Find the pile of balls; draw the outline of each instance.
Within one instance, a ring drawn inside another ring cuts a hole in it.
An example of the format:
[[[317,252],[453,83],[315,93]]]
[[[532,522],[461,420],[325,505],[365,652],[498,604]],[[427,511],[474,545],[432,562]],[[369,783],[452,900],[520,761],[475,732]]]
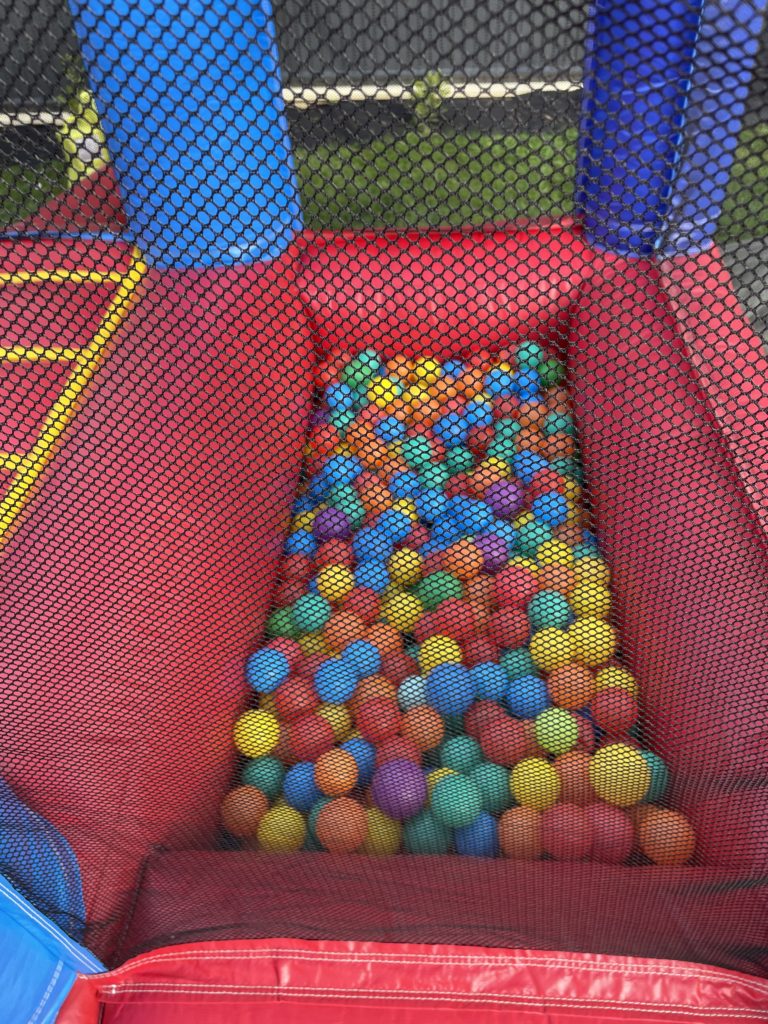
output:
[[[385,362],[374,349],[333,360],[321,370],[322,402],[308,437],[305,481],[295,505],[266,645],[249,657],[246,676],[256,698],[235,724],[234,741],[244,759],[240,783],[222,802],[222,824],[233,837],[262,850],[468,855],[683,865],[694,853],[695,837],[685,816],[660,805],[669,781],[664,762],[640,742],[636,679],[617,659],[617,638],[611,622],[610,570],[601,557],[583,505],[576,439],[561,364],[532,341],[494,356],[482,352],[465,360],[397,357]]]

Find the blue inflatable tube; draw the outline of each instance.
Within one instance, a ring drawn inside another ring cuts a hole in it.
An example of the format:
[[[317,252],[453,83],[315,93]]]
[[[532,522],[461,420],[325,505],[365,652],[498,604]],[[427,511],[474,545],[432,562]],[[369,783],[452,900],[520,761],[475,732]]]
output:
[[[246,263],[280,256],[302,225],[283,100],[270,0],[69,0],[87,74],[106,136],[128,222],[126,234],[150,264],[163,268]]]
[[[696,252],[711,245],[737,141],[766,1],[749,4],[734,0],[684,2],[680,0],[594,0],[588,25],[576,197],[590,244],[625,255],[647,256],[657,252]]]

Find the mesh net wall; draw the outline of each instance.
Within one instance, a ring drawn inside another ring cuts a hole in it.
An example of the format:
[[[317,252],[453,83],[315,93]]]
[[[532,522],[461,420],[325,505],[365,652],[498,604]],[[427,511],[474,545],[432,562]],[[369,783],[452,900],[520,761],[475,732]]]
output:
[[[2,683],[2,871],[22,891],[111,962],[165,942],[278,935],[581,950],[675,957],[765,974],[768,817],[765,777],[767,661],[764,285],[768,218],[763,47],[716,49],[744,28],[736,15],[699,45],[720,91],[687,135],[683,117],[697,98],[690,67],[659,81],[654,33],[624,55],[624,86],[660,92],[601,170],[580,139],[597,138],[625,95],[596,71],[595,24],[583,3],[290,3],[275,7],[276,51],[263,6],[246,18],[238,3],[161,22],[135,9],[6,4],[0,23],[2,269],[0,279],[3,497],[0,509],[6,594]],[[612,199],[668,197],[681,164],[698,194],[649,246],[641,230],[616,256],[603,241],[616,209],[589,215],[590,184],[619,166],[632,170]],[[58,878],[69,855],[45,845],[49,827],[74,849],[86,908],[74,922]],[[681,126],[669,151],[632,151],[632,132],[653,132],[664,117]],[[151,37],[156,58],[114,73],[114,50],[146,49]],[[688,245],[712,206],[719,210],[714,245]],[[725,176],[711,156],[738,120]],[[681,37],[702,12],[680,5]],[[244,104],[243,81],[272,94]],[[258,73],[241,54],[266,53]]]

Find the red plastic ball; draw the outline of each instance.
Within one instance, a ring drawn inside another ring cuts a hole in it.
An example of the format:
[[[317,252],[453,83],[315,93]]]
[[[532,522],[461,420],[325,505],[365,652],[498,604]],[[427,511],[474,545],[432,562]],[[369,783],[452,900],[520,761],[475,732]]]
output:
[[[565,478],[554,470],[550,468],[544,469],[535,474],[526,491],[526,497],[529,502],[542,495],[548,492],[555,491],[559,493],[565,493]]]
[[[316,714],[308,714],[292,722],[289,727],[289,738],[290,748],[294,756],[301,761],[316,761],[319,756],[334,746],[335,738],[332,727],[328,721]]]
[[[539,587],[536,578],[532,572],[523,566],[515,565],[508,565],[499,571],[494,577],[496,604],[502,608],[514,608],[521,609],[525,608],[538,591]]]
[[[600,691],[593,697],[590,708],[595,723],[606,732],[612,735],[621,735],[627,732],[636,724],[638,716],[638,705],[633,696],[622,687],[613,686]]]
[[[512,767],[520,761],[531,754],[531,743],[523,722],[506,716],[502,718],[494,719],[483,724],[479,731],[478,739],[484,755],[488,760],[506,767]]]
[[[478,699],[466,713],[464,717],[464,726],[467,734],[478,740],[484,727],[495,721],[505,721],[508,717],[501,707],[492,701]]]
[[[541,839],[543,850],[555,859],[561,861],[584,860],[590,853],[593,841],[593,827],[584,807],[564,803],[555,805],[542,812],[541,820]]]
[[[366,700],[358,709],[356,713],[356,725],[363,738],[377,744],[397,735],[400,731],[402,715],[395,700],[382,697]]]
[[[294,721],[309,714],[317,708],[320,702],[313,684],[308,678],[300,676],[291,676],[276,688],[274,695],[275,710],[282,721]]]
[[[584,808],[593,831],[592,859],[605,863],[622,864],[626,862],[632,851],[634,843],[634,831],[632,822],[628,814],[621,808],[600,803],[594,803]]]
[[[419,747],[411,738],[404,736],[395,736],[386,740],[376,748],[376,768],[392,760],[407,760],[421,766],[421,753]]]
[[[484,663],[497,662],[500,654],[500,648],[488,638],[483,636],[477,636],[469,640],[464,646],[464,664],[469,667]]]
[[[488,623],[488,633],[489,639],[500,647],[507,648],[517,648],[523,646],[528,641],[530,633],[530,627],[528,618],[524,611],[515,607],[505,607],[491,614]]]
[[[379,617],[380,602],[377,594],[369,588],[359,588],[355,587],[340,605],[343,610],[354,614],[363,621],[365,625],[372,625]]]
[[[331,564],[338,564],[353,568],[355,564],[355,558],[351,542],[340,538],[333,538],[320,544],[316,552],[315,563],[317,568]]]
[[[481,617],[473,606],[464,600],[457,598],[452,598],[442,602],[431,615],[431,620],[437,634],[451,637],[459,642],[464,642],[477,635],[482,625]]]

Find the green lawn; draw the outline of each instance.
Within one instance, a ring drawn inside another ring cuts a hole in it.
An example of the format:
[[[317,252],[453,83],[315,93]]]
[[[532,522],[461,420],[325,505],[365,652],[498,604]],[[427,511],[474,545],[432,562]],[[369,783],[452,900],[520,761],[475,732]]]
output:
[[[297,148],[296,160],[306,225],[313,229],[463,225],[525,217],[560,216],[572,210],[576,134],[574,130],[558,133],[504,135],[431,133],[422,135],[412,132],[401,138],[383,137],[367,144],[329,144],[312,151]],[[744,130],[738,147],[719,230],[719,240],[768,235],[768,124]],[[64,161],[55,161],[38,170],[11,166],[0,171],[0,227],[30,214],[46,199],[66,187]]]

